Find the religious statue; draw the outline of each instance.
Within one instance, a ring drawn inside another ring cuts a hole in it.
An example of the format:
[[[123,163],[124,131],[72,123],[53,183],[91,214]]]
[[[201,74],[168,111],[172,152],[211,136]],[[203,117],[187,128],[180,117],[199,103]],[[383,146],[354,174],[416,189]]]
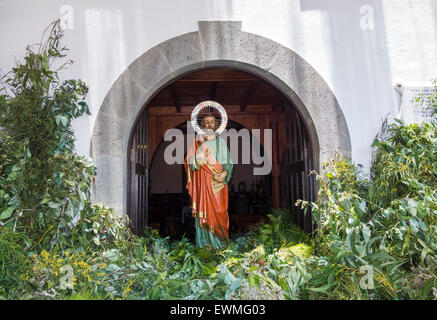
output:
[[[196,235],[196,247],[209,247],[218,248],[225,242],[229,241],[228,192],[228,182],[232,176],[233,165],[227,145],[224,139],[218,136],[216,131],[218,122],[212,114],[208,114],[201,119],[201,127],[205,133],[204,135],[198,135],[195,139],[189,150],[185,159],[185,169],[187,177],[187,187],[191,200],[192,215],[195,219]]]

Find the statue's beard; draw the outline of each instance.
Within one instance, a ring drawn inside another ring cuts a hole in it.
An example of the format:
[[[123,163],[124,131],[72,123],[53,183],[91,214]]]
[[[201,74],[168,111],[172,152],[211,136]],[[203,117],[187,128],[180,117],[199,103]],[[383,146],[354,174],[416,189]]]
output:
[[[209,129],[204,129],[205,135],[210,136],[215,134],[215,131],[213,129],[207,128]]]

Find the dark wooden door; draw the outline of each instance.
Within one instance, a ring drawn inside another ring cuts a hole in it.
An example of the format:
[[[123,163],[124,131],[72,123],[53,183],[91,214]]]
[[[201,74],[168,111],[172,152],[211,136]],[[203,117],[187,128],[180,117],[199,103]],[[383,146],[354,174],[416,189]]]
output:
[[[281,167],[280,181],[282,193],[281,196],[281,206],[284,208],[289,208],[293,219],[298,226],[307,232],[312,232],[314,229],[310,208],[305,214],[300,207],[295,206],[296,201],[300,199],[307,201],[315,201],[314,177],[309,175],[310,171],[313,170],[313,157],[311,144],[307,130],[301,117],[294,108],[285,108],[286,116],[286,147],[282,156]]]
[[[148,123],[148,110],[146,109],[138,119],[132,141],[130,164],[130,170],[131,180],[129,185],[130,189],[129,194],[130,197],[129,216],[132,222],[132,228],[134,233],[138,235],[142,235],[148,222],[149,182],[149,164]]]

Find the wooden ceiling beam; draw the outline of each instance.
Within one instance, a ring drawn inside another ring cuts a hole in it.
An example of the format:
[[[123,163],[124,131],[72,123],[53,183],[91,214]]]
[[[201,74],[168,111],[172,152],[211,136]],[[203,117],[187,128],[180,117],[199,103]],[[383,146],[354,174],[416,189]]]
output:
[[[243,112],[244,112],[250,100],[253,96],[255,92],[259,85],[259,82],[257,81],[253,81],[255,82],[251,82],[246,92],[241,101],[240,106],[240,111]]]
[[[210,98],[211,100],[215,100],[216,98],[217,86],[217,82],[213,82],[212,87],[211,85]]]
[[[174,105],[168,105],[166,106],[155,106],[149,110],[149,116],[190,116],[194,106],[192,105],[182,105],[180,113],[174,113]],[[246,108],[246,112],[253,114],[268,114],[272,112],[271,104],[261,104],[257,105],[250,105]],[[236,105],[224,105],[225,108],[228,115],[242,115],[247,114],[240,111],[240,105],[238,104]]]

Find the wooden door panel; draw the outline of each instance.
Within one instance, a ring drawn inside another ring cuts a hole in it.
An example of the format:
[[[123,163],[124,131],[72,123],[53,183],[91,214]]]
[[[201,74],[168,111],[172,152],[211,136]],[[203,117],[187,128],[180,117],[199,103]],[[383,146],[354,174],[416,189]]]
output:
[[[289,108],[285,112],[284,130],[285,134],[284,137],[278,137],[284,149],[282,153],[281,176],[282,185],[287,187],[288,191],[282,193],[288,198],[280,202],[288,205],[294,222],[301,228],[307,232],[313,232],[312,214],[309,208],[306,215],[300,207],[295,206],[296,201],[300,199],[307,201],[314,201],[315,197],[314,192],[314,178],[308,174],[312,169],[312,156],[311,143],[304,123],[302,119],[295,109]]]

